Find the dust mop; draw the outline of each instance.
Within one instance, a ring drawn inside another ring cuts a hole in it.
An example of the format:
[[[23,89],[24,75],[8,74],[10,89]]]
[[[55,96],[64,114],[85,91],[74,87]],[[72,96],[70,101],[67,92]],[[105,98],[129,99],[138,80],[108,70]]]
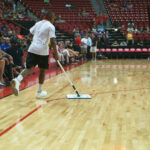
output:
[[[79,94],[79,93],[75,87],[73,83],[67,74],[59,61],[58,59],[57,62],[64,73],[67,79],[71,85],[74,90],[76,94],[67,94],[67,99],[91,99],[91,96],[87,94]]]

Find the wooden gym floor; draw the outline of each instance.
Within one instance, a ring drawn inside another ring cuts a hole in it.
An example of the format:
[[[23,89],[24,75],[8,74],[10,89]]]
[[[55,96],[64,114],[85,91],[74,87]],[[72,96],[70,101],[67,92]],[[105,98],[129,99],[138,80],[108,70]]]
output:
[[[0,100],[0,150],[150,150],[150,63],[146,60],[103,60],[105,61],[88,62],[80,66],[69,71],[68,72],[76,87],[81,94],[90,94],[93,98],[90,100],[69,100],[65,98],[67,94],[75,93],[74,92],[68,82],[64,77],[64,74],[60,74],[52,78],[45,81],[44,88],[48,93],[48,97],[44,100],[39,100],[35,99],[35,93],[37,88],[37,84],[22,91],[18,97],[11,95]]]

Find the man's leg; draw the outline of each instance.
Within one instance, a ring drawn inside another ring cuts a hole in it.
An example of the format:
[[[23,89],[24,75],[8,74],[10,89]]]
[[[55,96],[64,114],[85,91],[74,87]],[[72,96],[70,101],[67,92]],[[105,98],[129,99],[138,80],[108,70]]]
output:
[[[16,76],[16,78],[12,80],[11,84],[12,86],[12,90],[14,94],[14,95],[18,96],[19,92],[19,89],[20,83],[23,79],[25,77],[32,72],[32,71],[34,67],[35,65],[36,67],[37,62],[36,61],[36,57],[38,57],[34,54],[30,53],[28,53],[26,61],[26,66],[27,66],[18,76],[17,78]]]
[[[45,69],[41,68],[40,67],[39,81],[39,86],[37,91],[36,98],[43,98],[47,96],[47,92],[42,90],[42,87],[44,83],[45,77]]]
[[[17,76],[19,77],[15,77],[17,78],[13,79],[11,83],[12,87],[12,91],[15,96],[18,96],[19,92],[19,89],[20,83],[23,79],[25,77],[31,73],[34,67],[30,67],[32,68],[26,68]]]
[[[41,92],[42,91],[42,87],[45,79],[45,69],[40,68],[39,81],[39,87],[37,92]]]

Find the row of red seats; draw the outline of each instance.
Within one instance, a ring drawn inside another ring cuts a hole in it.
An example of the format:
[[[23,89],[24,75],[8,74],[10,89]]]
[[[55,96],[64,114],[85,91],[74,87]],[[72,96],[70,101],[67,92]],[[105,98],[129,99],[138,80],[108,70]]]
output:
[[[112,22],[116,22],[117,21],[121,23],[119,24],[125,24],[125,22],[127,22],[131,21],[135,23],[136,24],[140,22],[144,22],[142,23],[144,24],[138,24],[139,27],[147,27],[150,25],[147,22],[149,21],[148,16],[148,14],[147,9],[149,5],[150,7],[150,1],[146,0],[143,1],[139,0],[133,1],[129,1],[129,5],[131,2],[133,5],[133,9],[129,10],[122,10],[121,7],[122,5],[122,1],[120,0],[116,0],[117,4],[118,5],[117,9],[111,9],[111,4],[110,6],[109,0],[105,0],[105,3],[110,16],[112,20]],[[145,21],[146,23],[145,25],[144,23]],[[139,2],[140,4],[136,3]]]

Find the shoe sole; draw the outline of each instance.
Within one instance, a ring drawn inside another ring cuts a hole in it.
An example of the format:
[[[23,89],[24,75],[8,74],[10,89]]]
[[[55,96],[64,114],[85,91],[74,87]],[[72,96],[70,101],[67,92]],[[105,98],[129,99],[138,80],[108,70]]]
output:
[[[18,96],[19,92],[18,91],[15,87],[16,86],[16,82],[13,80],[11,82],[12,91],[15,96]]]

